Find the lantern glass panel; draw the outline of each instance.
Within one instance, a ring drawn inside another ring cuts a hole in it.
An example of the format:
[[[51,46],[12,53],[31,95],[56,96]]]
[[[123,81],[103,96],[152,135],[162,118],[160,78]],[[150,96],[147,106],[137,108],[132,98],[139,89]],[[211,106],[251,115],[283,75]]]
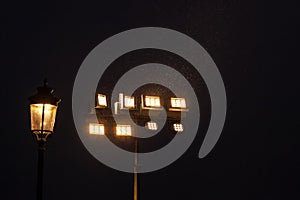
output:
[[[57,106],[49,104],[32,104],[30,105],[31,123],[31,130],[35,132],[41,133],[41,130],[43,130],[43,134],[47,132],[53,132],[55,121]],[[44,113],[44,120],[43,117],[43,111]]]

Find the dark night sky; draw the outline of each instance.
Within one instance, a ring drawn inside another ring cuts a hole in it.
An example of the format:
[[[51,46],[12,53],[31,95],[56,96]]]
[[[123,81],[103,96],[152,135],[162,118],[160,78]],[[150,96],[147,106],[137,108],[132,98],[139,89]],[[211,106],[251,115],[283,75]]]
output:
[[[44,176],[45,200],[74,199],[132,199],[133,176],[107,167],[92,157],[81,143],[74,126],[71,107],[72,103],[72,89],[76,74],[82,62],[91,50],[106,38],[123,31],[137,27],[152,26],[170,28],[189,35],[201,44],[211,55],[218,67],[225,83],[228,101],[228,113],[224,129],[220,139],[211,153],[203,159],[198,159],[197,155],[201,142],[201,137],[197,137],[185,154],[170,166],[155,172],[140,175],[140,196],[142,200],[160,199],[296,199],[299,188],[299,133],[296,129],[298,116],[296,112],[297,99],[299,91],[298,74],[299,63],[295,58],[299,57],[296,39],[299,34],[299,14],[296,3],[283,1],[264,3],[252,1],[199,1],[195,0],[175,1],[161,1],[155,0],[144,2],[135,0],[92,4],[85,2],[72,4],[61,2],[42,3],[15,2],[1,6],[2,23],[1,28],[1,99],[3,107],[1,133],[1,186],[0,199],[35,199],[37,155],[36,143],[29,131],[29,110],[27,97],[33,94],[44,78],[48,77],[49,85],[55,88],[55,94],[62,99],[58,112],[55,135],[48,140],[45,161]]]

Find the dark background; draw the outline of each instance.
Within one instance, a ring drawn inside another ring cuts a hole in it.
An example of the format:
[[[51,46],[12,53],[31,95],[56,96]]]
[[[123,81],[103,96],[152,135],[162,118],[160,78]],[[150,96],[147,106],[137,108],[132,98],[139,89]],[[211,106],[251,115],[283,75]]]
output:
[[[29,110],[27,97],[35,93],[35,88],[41,84],[44,77],[48,77],[49,85],[55,88],[55,94],[62,98],[57,118],[55,135],[48,140],[45,159],[44,178],[44,196],[46,200],[74,199],[132,199],[133,185],[133,176],[104,166],[90,155],[81,142],[76,132],[72,117],[71,102],[72,89],[76,74],[82,62],[91,50],[105,39],[120,32],[137,27],[152,26],[170,28],[184,33],[198,41],[211,55],[218,67],[225,83],[228,101],[228,113],[224,129],[219,141],[211,153],[203,159],[198,159],[197,155],[201,142],[198,137],[185,154],[170,166],[155,172],[140,175],[140,195],[141,199],[289,199],[297,199],[299,187],[299,133],[296,129],[299,119],[297,111],[297,99],[299,91],[298,74],[298,47],[297,42],[299,22],[298,6],[295,2],[287,1],[274,2],[248,1],[199,1],[195,0],[177,1],[136,1],[100,1],[96,4],[86,2],[76,3],[55,2],[47,3],[30,3],[26,1],[6,3],[1,6],[1,100],[2,104],[1,121],[1,163],[0,167],[1,199],[35,199],[35,193],[37,157],[36,143],[29,131]]]

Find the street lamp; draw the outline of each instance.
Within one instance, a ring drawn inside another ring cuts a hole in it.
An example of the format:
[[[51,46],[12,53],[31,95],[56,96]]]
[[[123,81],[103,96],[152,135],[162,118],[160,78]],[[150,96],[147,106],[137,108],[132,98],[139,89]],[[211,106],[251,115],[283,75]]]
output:
[[[29,97],[30,105],[30,121],[31,131],[36,137],[38,145],[38,163],[37,186],[36,196],[37,194],[37,200],[42,200],[43,190],[43,166],[44,154],[46,142],[47,137],[53,133],[56,115],[58,104],[61,100],[53,95],[53,88],[48,87],[46,79],[44,81],[44,85],[37,88],[37,93],[34,95]]]

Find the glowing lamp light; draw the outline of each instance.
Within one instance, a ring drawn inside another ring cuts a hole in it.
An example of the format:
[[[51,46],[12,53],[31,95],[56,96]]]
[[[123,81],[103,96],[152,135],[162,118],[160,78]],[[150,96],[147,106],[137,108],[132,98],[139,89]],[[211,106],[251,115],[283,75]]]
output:
[[[131,126],[129,125],[117,125],[116,128],[116,135],[119,136],[131,136],[132,134]]]
[[[105,133],[104,128],[104,124],[90,123],[89,124],[89,134],[96,135],[104,135]]]
[[[99,94],[97,96],[97,107],[107,107],[107,101],[106,96],[107,95]]]
[[[142,100],[142,109],[147,109],[160,110],[162,109],[161,104],[160,97],[158,96],[142,96],[144,95],[141,96]]]
[[[120,109],[130,109],[135,108],[135,98],[132,96],[124,96],[124,94],[122,93],[119,94],[119,99]]]
[[[130,96],[125,96],[124,99],[124,107],[129,108],[134,108],[135,106],[135,104],[134,97]]]
[[[145,106],[150,107],[159,107],[161,106],[160,101],[160,97],[156,96],[145,96]]]
[[[186,100],[185,98],[171,98],[171,104],[169,110],[172,111],[188,111],[187,107]]]
[[[39,133],[45,134],[49,134],[53,132],[55,121],[57,106],[49,104],[31,104],[30,106],[31,126],[31,130],[36,134],[41,134]]]
[[[185,98],[171,98],[171,107],[176,108],[186,108],[186,102]]]
[[[184,128],[183,130],[183,125],[179,123],[175,123],[174,125],[173,123],[173,129],[177,132],[183,132]]]
[[[154,122],[150,121],[146,123],[146,127],[150,130],[157,130],[158,128],[158,126],[156,122]]]

